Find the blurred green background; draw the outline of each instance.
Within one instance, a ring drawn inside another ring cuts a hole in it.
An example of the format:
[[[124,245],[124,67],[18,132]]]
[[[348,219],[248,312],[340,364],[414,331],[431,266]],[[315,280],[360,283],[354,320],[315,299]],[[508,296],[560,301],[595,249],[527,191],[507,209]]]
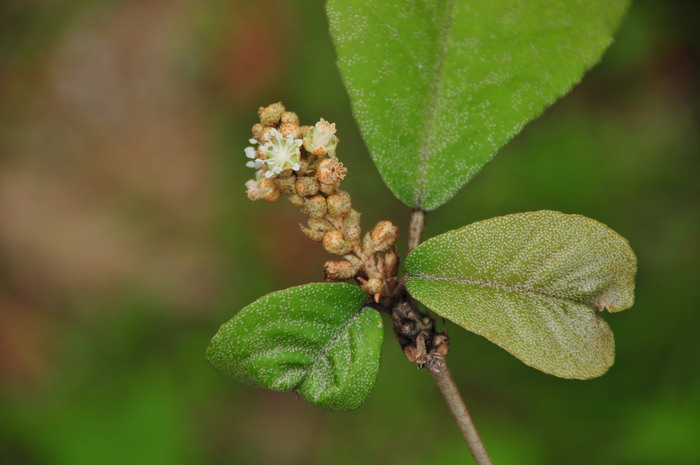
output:
[[[251,175],[242,152],[258,106],[281,100],[310,124],[323,117],[339,125],[339,155],[350,171],[345,184],[367,227],[384,217],[406,226],[407,211],[384,186],[361,140],[336,68],[321,2],[314,0],[270,0],[263,2],[228,0],[1,0],[0,5],[0,464],[154,464],[471,464],[458,431],[429,376],[405,360],[392,336],[387,334],[378,385],[366,404],[354,413],[332,414],[313,408],[292,395],[249,389],[215,372],[202,358],[209,339],[220,325],[248,303],[267,292],[320,279],[325,253],[296,229],[303,216],[285,202],[255,203],[246,200],[243,184]],[[531,124],[451,202],[428,216],[427,237],[492,215],[551,208],[600,220],[629,239],[639,258],[636,305],[629,311],[605,317],[617,335],[617,363],[606,376],[586,382],[557,379],[533,370],[481,338],[450,325],[452,368],[496,464],[700,464],[700,159],[700,59],[700,6],[690,1],[635,1],[609,53],[575,90]]]

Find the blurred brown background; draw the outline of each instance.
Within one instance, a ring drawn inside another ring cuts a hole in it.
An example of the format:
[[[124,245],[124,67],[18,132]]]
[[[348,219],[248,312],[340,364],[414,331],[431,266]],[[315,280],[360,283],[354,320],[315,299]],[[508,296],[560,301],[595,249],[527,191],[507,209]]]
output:
[[[385,188],[363,145],[338,74],[321,2],[311,0],[254,2],[239,0],[0,0],[0,464],[245,464],[470,463],[458,432],[429,377],[407,362],[388,333],[378,385],[368,402],[354,413],[332,414],[315,409],[291,395],[249,389],[221,376],[202,359],[206,345],[220,324],[263,293],[320,279],[325,253],[297,230],[301,217],[291,205],[248,202],[242,183],[251,176],[242,153],[258,106],[281,100],[309,123],[323,117],[338,124],[341,158],[350,169],[346,185],[367,226],[385,217],[405,226],[408,212]],[[699,97],[700,7],[692,1],[635,2],[611,50],[580,86],[533,123],[445,207],[429,215],[428,237],[485,217],[546,208],[598,218],[629,239],[640,260],[636,306],[629,311],[607,317],[617,335],[617,364],[604,378],[586,382],[560,380],[532,370],[479,337],[450,326],[454,372],[495,461],[502,464],[700,464],[700,320]]]

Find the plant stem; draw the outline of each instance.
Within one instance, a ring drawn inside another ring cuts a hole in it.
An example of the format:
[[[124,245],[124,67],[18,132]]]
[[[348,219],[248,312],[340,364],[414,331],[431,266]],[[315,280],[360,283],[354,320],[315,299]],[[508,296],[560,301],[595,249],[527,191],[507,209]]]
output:
[[[444,358],[439,358],[429,363],[428,366],[430,373],[438,386],[474,458],[479,465],[493,465],[476,428],[472,420],[469,412],[461,396]]]
[[[427,366],[446,402],[470,450],[478,465],[492,465],[491,461],[463,399],[460,394],[443,355],[431,354],[428,359]],[[425,221],[425,211],[418,209],[412,209],[410,215],[408,237],[408,252],[416,248],[421,242]],[[418,312],[416,304],[410,297],[406,295],[408,304]]]
[[[409,253],[419,245],[421,241],[425,222],[425,211],[418,209],[412,209],[410,213],[408,237],[408,251]]]

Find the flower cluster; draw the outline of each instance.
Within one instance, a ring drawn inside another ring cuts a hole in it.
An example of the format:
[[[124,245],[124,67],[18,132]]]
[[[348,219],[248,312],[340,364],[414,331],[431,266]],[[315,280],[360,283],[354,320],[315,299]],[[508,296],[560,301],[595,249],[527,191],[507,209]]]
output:
[[[309,218],[306,225],[300,225],[303,234],[322,245],[329,253],[342,256],[343,260],[327,261],[324,266],[325,277],[329,280],[343,280],[355,278],[366,292],[378,302],[383,298],[390,299],[396,286],[397,257],[394,249],[398,236],[398,228],[388,221],[381,221],[362,238],[360,226],[360,214],[352,208],[351,196],[339,188],[348,171],[336,157],[337,139],[335,124],[322,119],[313,126],[300,126],[297,114],[287,111],[280,102],[259,109],[260,122],[252,127],[251,147],[247,147],[244,151],[249,160],[246,165],[256,170],[256,177],[246,182],[247,194],[251,200],[275,201],[284,193],[290,202],[299,207]]]

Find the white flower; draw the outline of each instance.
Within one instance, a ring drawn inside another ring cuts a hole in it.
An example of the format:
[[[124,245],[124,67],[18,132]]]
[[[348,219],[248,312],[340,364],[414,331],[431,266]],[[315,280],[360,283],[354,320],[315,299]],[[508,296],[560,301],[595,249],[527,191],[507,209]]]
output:
[[[286,170],[290,169],[296,171],[300,169],[300,148],[303,142],[301,139],[295,139],[290,135],[285,138],[278,130],[273,128],[267,135],[268,139],[261,147],[264,158],[262,161],[267,168],[267,172],[265,172],[265,177],[270,178]]]
[[[322,118],[309,131],[304,139],[304,148],[313,155],[322,156],[328,155],[335,158],[335,151],[338,143],[338,139],[335,135],[336,132],[335,123],[329,123]]]

